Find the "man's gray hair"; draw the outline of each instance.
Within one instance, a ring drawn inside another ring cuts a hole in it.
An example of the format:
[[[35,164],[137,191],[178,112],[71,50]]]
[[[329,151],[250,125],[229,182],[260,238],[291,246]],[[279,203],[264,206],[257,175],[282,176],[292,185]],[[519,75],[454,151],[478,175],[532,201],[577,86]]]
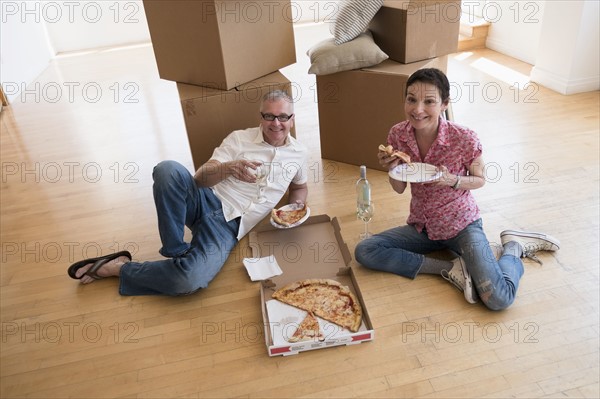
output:
[[[291,96],[286,92],[282,90],[274,90],[267,93],[263,96],[263,103],[268,101],[270,102],[282,100],[289,102],[293,107],[293,100]]]

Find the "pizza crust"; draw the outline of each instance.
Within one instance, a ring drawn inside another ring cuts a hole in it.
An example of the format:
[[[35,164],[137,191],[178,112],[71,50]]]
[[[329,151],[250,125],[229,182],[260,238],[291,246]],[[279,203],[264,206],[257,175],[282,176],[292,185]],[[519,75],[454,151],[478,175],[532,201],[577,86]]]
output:
[[[276,291],[271,297],[285,303],[313,313],[319,317],[355,332],[359,330],[362,320],[362,308],[356,296],[345,286],[334,280],[328,279],[306,279],[293,282]]]
[[[394,150],[392,146],[390,145],[384,146],[383,144],[378,147],[379,151],[381,151],[385,152],[388,156],[398,158],[404,162],[410,165],[412,164],[410,156],[402,151]]]
[[[274,221],[278,224],[284,226],[289,227],[290,224],[281,219],[278,214],[277,209],[273,209],[271,213],[271,216]]]

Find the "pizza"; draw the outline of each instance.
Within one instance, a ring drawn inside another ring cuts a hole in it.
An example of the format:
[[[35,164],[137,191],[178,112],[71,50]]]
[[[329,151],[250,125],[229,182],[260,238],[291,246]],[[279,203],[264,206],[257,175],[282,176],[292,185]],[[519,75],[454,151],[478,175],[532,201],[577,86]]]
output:
[[[410,165],[411,163],[411,159],[409,155],[403,152],[396,150],[395,151],[391,145],[386,146],[382,145],[379,145],[378,150],[384,152],[389,156],[397,158]]]
[[[314,313],[314,315],[348,329],[353,332],[358,331],[362,320],[362,309],[360,304],[355,295],[345,286],[334,280],[328,279],[306,279],[291,283],[277,290],[271,297],[292,306]]]
[[[278,209],[273,209],[271,214],[274,222],[282,226],[289,227],[300,221],[307,213],[308,208],[305,203],[301,208],[296,209],[284,210],[285,207]]]
[[[324,337],[323,333],[320,328],[319,322],[312,312],[308,312],[307,316],[304,319],[300,324],[292,336],[288,341],[292,343],[304,341],[314,341],[316,340],[323,341]]]

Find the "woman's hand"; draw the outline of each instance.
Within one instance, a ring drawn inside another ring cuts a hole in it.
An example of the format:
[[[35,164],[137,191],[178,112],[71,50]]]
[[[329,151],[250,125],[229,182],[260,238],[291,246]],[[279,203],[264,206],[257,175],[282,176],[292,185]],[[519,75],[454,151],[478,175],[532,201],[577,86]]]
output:
[[[441,171],[441,176],[437,179],[428,183],[434,185],[441,186],[445,186],[452,187],[457,182],[458,176],[453,174],[448,171],[447,167],[442,165],[437,168],[439,173]],[[427,182],[424,183],[427,184]]]
[[[442,174],[439,178],[429,183],[423,183],[426,184],[431,184],[450,187],[459,190],[475,190],[485,185],[485,179],[483,175],[483,161],[481,157],[479,157],[469,166],[467,175],[458,175],[450,173],[446,166],[440,166],[436,169]]]
[[[397,157],[390,156],[386,151],[379,150],[378,155],[377,154],[380,165],[385,169],[390,170],[394,168],[403,162]],[[389,180],[390,184],[395,192],[402,194],[405,190],[407,186],[407,183],[396,180],[390,177]]]
[[[401,162],[398,157],[393,157],[389,155],[384,151],[379,151],[377,156],[380,164],[384,169],[390,170],[400,164]]]

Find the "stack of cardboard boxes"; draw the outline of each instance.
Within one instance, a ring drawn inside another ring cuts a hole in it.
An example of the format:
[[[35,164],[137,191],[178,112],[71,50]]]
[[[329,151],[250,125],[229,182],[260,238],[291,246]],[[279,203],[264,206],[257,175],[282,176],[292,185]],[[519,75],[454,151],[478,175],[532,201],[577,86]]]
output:
[[[292,21],[290,0],[279,0],[264,2],[247,2],[236,0],[144,0],[145,11],[160,77],[177,82],[178,89],[193,160],[196,168],[209,159],[214,149],[232,131],[259,125],[259,104],[264,93],[275,89],[282,89],[291,94],[291,82],[280,73],[280,69],[296,62],[295,41]]]
[[[382,170],[377,159],[377,146],[386,142],[387,134],[393,125],[406,119],[404,108],[406,81],[411,74],[420,68],[438,68],[446,73],[448,60],[447,55],[457,51],[461,9],[460,0],[385,0],[383,6],[375,16],[369,26],[376,44],[391,58],[373,67],[317,76],[317,87],[322,157],[355,165],[365,165],[370,168]]]

